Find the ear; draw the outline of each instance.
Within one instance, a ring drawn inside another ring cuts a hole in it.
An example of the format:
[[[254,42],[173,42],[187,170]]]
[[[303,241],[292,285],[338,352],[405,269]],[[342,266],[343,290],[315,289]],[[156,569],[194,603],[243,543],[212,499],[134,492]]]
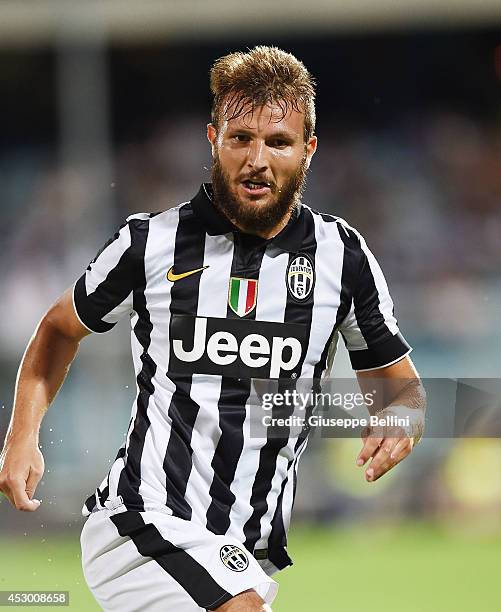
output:
[[[306,168],[308,169],[310,165],[311,160],[315,152],[316,152],[317,146],[318,141],[316,136],[312,136],[308,141],[306,145]]]
[[[214,156],[215,144],[216,146],[217,132],[215,126],[211,123],[210,122],[207,126],[207,136],[208,140],[211,144],[212,155]]]

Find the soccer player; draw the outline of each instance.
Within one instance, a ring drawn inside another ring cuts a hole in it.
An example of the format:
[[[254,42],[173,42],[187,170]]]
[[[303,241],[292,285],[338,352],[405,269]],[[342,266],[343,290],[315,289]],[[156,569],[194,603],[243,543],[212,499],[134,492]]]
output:
[[[90,589],[104,610],[191,611],[207,609],[227,612],[268,610],[278,588],[271,575],[291,564],[286,547],[299,458],[307,443],[307,434],[256,437],[250,434],[251,396],[255,379],[275,380],[287,388],[299,378],[322,379],[329,371],[339,333],[345,342],[363,388],[376,378],[386,381],[389,400],[384,412],[413,415],[414,430],[386,436],[384,430],[367,434],[356,463],[367,463],[366,479],[373,482],[409,454],[422,419],[424,401],[419,379],[409,356],[410,349],[398,330],[384,276],[362,237],[343,220],[313,210],[300,201],[305,176],[317,146],[313,79],[302,63],[280,49],[260,46],[244,53],[232,53],[216,61],[211,70],[212,120],[206,131],[213,155],[212,184],[203,184],[194,199],[158,214],[133,214],[91,262],[79,280],[47,311],[30,342],[19,371],[13,415],[3,451],[0,488],[18,510],[33,511],[40,506],[34,495],[45,465],[37,442],[41,419],[62,383],[82,339],[91,332],[102,333],[112,329],[120,317],[130,314],[132,351],[138,388],[127,435],[107,476],[84,504],[86,520],[81,537],[83,570]]]

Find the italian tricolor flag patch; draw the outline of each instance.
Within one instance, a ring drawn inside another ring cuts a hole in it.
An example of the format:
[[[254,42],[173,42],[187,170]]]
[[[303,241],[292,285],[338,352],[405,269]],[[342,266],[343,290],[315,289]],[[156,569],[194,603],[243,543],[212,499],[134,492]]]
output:
[[[229,293],[228,302],[230,307],[238,316],[243,317],[247,315],[255,308],[257,297],[257,290],[258,280],[231,277],[229,284]]]

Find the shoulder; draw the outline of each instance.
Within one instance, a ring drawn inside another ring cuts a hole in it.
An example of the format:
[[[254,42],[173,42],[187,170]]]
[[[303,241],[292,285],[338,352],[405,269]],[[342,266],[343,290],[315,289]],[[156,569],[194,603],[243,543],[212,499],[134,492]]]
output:
[[[312,215],[318,232],[336,240],[341,239],[345,246],[351,248],[360,250],[365,241],[359,231],[348,223],[345,219],[334,215],[316,210],[302,203],[301,207]]]
[[[153,226],[172,226],[178,223],[180,209],[185,208],[188,203],[183,203],[162,211],[156,212],[140,212],[132,214],[128,216],[124,225],[127,225],[132,233],[147,232]]]

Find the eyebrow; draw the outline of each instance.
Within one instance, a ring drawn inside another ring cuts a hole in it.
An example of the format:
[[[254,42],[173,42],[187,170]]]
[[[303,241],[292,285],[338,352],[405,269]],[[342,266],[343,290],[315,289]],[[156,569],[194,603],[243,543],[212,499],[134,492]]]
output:
[[[293,139],[298,136],[295,132],[291,131],[283,130],[283,129],[272,133],[267,138],[281,138],[285,140],[289,140]],[[239,133],[249,135],[253,135],[254,131],[250,129],[242,127],[242,128],[234,126],[236,127],[232,127],[227,130],[231,133]]]

